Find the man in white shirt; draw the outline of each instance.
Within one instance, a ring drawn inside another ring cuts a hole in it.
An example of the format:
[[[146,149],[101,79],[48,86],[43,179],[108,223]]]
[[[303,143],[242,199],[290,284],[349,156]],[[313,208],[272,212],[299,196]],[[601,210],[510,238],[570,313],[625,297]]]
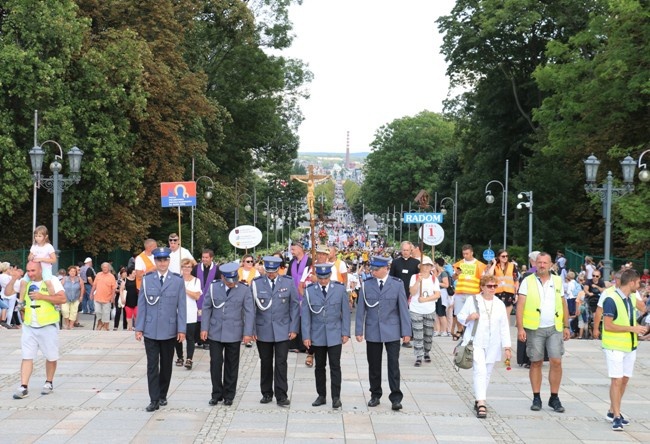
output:
[[[180,239],[177,233],[173,233],[168,236],[169,247],[171,251],[170,258],[169,271],[179,274],[181,273],[181,261],[184,259],[189,259],[195,262],[195,261],[191,253],[185,248],[180,246]]]

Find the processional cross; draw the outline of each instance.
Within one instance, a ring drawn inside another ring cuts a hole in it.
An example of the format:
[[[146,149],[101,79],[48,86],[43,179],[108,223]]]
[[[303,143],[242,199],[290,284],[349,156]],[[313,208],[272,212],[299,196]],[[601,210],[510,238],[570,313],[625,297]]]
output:
[[[308,175],[291,175],[290,180],[296,180],[299,182],[307,184],[308,191],[307,196],[307,205],[310,216],[311,240],[311,250],[312,258],[315,258],[315,221],[314,216],[315,188],[315,184],[322,182],[330,178],[330,175],[314,175],[313,170],[314,169],[313,165],[308,165]]]

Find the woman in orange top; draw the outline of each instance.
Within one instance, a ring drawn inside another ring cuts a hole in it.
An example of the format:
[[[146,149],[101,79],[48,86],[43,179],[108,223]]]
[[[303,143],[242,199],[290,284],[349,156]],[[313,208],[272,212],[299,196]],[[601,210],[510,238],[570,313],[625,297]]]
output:
[[[498,251],[497,256],[493,259],[487,272],[488,275],[496,276],[498,286],[495,295],[506,305],[506,312],[509,320],[513,309],[513,305],[517,302],[517,292],[519,284],[518,281],[519,275],[514,263],[509,261],[509,255],[506,250],[502,249]]]

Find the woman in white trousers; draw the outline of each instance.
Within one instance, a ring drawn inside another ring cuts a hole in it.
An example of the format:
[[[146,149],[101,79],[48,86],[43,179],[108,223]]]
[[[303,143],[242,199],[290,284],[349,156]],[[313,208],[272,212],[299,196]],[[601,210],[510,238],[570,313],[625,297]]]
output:
[[[467,344],[471,337],[475,322],[478,322],[473,342],[474,346],[473,359],[473,381],[475,397],[475,407],[477,418],[487,418],[486,396],[491,374],[495,363],[501,360],[502,348],[505,348],[506,359],[511,359],[511,342],[508,319],[504,303],[494,296],[498,285],[495,276],[483,276],[480,281],[481,293],[472,298],[468,298],[457,317],[458,321],[466,327],[462,343]]]

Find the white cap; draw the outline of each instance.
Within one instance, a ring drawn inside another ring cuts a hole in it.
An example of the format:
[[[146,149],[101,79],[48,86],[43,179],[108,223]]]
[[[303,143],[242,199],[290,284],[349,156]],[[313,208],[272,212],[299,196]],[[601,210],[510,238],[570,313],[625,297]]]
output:
[[[92,262],[92,258],[88,257],[84,260],[84,264],[90,262]]]

